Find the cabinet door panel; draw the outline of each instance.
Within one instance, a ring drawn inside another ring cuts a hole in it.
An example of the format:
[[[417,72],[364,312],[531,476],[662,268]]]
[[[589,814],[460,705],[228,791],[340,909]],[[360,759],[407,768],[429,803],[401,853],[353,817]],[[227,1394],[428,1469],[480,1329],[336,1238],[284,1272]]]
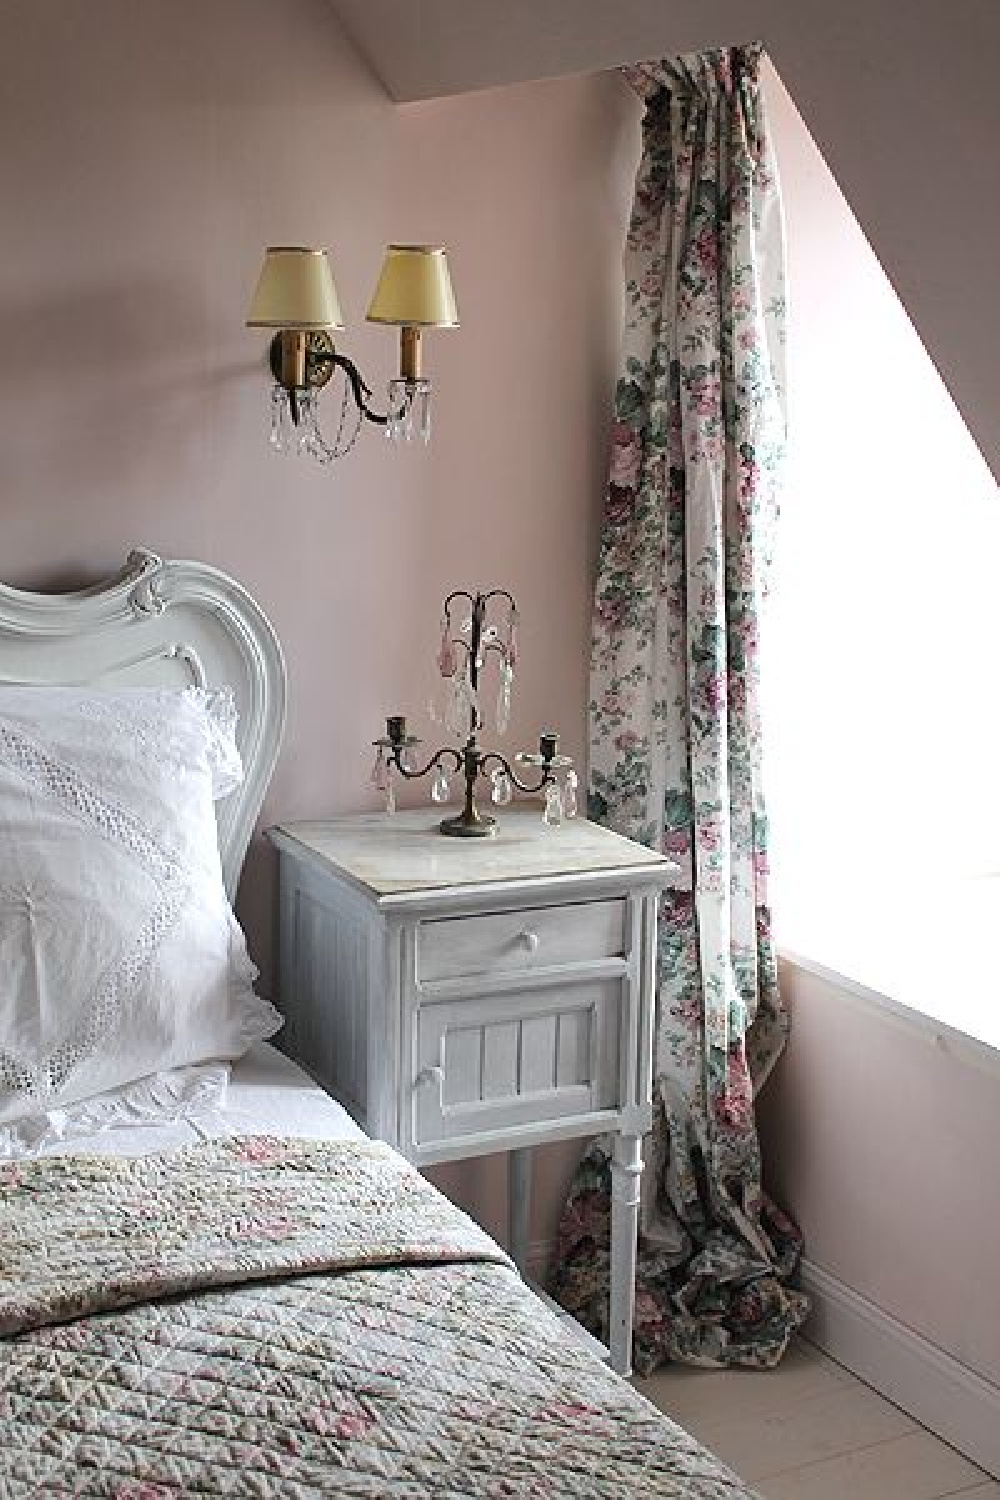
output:
[[[534,993],[421,1003],[415,1019],[414,1144],[420,1146],[461,1139],[473,1144],[478,1134],[617,1108],[620,1103],[620,1031],[625,981],[610,980],[564,986]]]
[[[558,1032],[563,1020],[559,1013],[552,1013],[547,1015],[526,1017],[521,1024],[521,1088],[528,1093],[542,1091],[556,1086],[558,1080],[556,1066]]]

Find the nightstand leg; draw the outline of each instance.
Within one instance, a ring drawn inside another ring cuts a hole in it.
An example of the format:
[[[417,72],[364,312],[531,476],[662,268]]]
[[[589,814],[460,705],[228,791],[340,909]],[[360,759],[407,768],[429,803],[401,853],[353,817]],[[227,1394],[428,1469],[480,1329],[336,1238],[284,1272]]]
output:
[[[612,1168],[610,1326],[611,1367],[618,1375],[629,1376],[632,1368],[632,1348],[640,1182],[642,1170],[641,1136],[619,1135],[614,1138]]]
[[[508,1251],[520,1271],[525,1276],[527,1266],[531,1185],[531,1148],[522,1148],[510,1151],[508,1165]]]

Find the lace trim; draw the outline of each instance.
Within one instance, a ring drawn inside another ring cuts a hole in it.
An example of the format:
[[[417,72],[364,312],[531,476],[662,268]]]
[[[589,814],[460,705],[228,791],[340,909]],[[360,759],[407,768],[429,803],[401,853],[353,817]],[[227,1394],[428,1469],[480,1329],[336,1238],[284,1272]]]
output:
[[[88,823],[110,840],[126,847],[161,884],[170,884],[178,878],[180,868],[176,858],[165,851],[137,817],[125,811],[93,788],[72,768],[59,761],[8,724],[0,722],[0,756],[12,770],[31,781],[51,798],[80,821]]]
[[[97,829],[106,839],[127,849],[158,883],[160,895],[130,948],[98,982],[71,1033],[40,1063],[32,1066],[14,1052],[0,1051],[0,1082],[8,1091],[40,1103],[62,1089],[78,1065],[97,1048],[113,1027],[148,968],[157,949],[182,912],[191,885],[178,861],[164,850],[139,819],[112,803],[74,771],[8,725],[0,722],[0,759],[77,819]]]
[[[236,741],[238,714],[232,689],[227,686],[212,689],[190,686],[178,694],[169,691],[102,693],[81,696],[74,704],[74,711],[89,723],[108,728],[118,742],[133,742],[141,754],[156,764],[166,765],[178,776],[189,767],[189,752],[172,729],[165,715],[157,722],[151,714],[151,704],[157,703],[176,712],[175,706],[179,701],[187,704],[199,715],[202,747],[212,778],[213,799],[218,800],[243,782],[243,764]]]
[[[148,1076],[121,1088],[0,1127],[0,1160],[32,1157],[58,1147],[65,1148],[84,1141],[88,1149],[105,1144],[92,1139],[123,1130],[137,1130],[184,1124],[200,1136],[220,1133],[214,1129],[201,1130],[201,1121],[212,1122],[223,1117],[231,1068],[225,1062],[194,1065]]]

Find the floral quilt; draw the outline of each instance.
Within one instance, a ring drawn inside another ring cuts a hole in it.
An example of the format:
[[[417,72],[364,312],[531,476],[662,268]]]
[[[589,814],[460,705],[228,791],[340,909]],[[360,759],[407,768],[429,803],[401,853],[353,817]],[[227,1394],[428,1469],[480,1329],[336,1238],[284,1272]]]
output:
[[[375,1143],[323,1143],[255,1138],[213,1141],[172,1155],[125,1161],[96,1157],[56,1158],[0,1167],[0,1497],[101,1496],[121,1500],[162,1500],[179,1496],[290,1497],[590,1497],[746,1500],[750,1492],[692,1440],[574,1342],[520,1280],[502,1251],[389,1148]]]

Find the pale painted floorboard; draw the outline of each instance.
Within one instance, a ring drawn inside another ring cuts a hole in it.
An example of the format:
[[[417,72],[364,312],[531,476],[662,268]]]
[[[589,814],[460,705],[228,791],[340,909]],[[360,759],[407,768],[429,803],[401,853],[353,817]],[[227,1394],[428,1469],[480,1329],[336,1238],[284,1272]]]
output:
[[[718,1420],[699,1423],[698,1437],[744,1478],[760,1487],[762,1481],[779,1474],[881,1444],[916,1430],[915,1424],[899,1410],[870,1391],[847,1386],[832,1396],[819,1397],[797,1404],[784,1412],[752,1417],[734,1413]]]
[[[919,1430],[897,1439],[777,1476],[759,1487],[766,1500],[865,1500],[938,1500],[964,1492],[983,1478],[982,1472],[927,1432]]]
[[[672,1365],[634,1384],[651,1402],[679,1422],[735,1470],[767,1500],[942,1500],[949,1495],[969,1500],[1000,1500],[1000,1485],[848,1372],[803,1340],[796,1340],[776,1371],[705,1371]]]

